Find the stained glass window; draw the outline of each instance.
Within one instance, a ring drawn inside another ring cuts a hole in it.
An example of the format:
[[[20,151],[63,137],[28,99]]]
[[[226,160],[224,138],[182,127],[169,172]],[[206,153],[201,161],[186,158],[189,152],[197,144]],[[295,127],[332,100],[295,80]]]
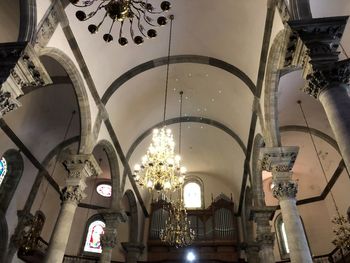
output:
[[[103,196],[104,197],[110,197],[112,193],[112,186],[109,184],[99,184],[96,188],[97,193]]]
[[[102,248],[100,239],[100,235],[104,233],[105,223],[99,220],[97,220],[92,222],[89,226],[86,238],[84,249],[84,251],[89,252],[96,253],[100,253],[102,252]]]
[[[183,192],[184,196],[184,203],[186,208],[201,208],[202,204],[201,195],[201,187],[198,183],[194,182],[190,182],[186,184],[185,184]]]
[[[5,159],[5,158],[2,157],[0,160],[0,186],[7,172],[7,163]]]

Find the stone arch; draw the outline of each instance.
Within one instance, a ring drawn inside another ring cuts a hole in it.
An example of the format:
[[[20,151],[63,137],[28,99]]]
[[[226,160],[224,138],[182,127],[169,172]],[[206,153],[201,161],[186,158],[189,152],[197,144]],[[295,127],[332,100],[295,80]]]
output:
[[[240,137],[233,131],[229,128],[223,124],[217,121],[207,118],[191,116],[185,117],[178,117],[166,120],[165,122],[160,122],[154,125],[143,132],[132,144],[126,154],[126,159],[129,160],[137,147],[147,136],[151,134],[154,128],[160,128],[164,125],[168,125],[175,124],[180,122],[184,123],[186,122],[201,123],[215,127],[221,130],[230,136],[235,140],[242,150],[245,155],[246,153],[246,147]],[[122,190],[125,186],[126,177],[127,173],[124,168],[122,183]]]
[[[8,228],[6,219],[4,213],[3,214],[0,210],[0,241],[1,239],[0,246],[0,262],[5,262],[5,258],[7,253],[8,235]]]
[[[36,30],[37,26],[37,15],[36,0],[20,0],[20,24],[18,40],[20,42],[27,41],[32,43],[33,44],[35,40]]]
[[[77,100],[79,107],[80,118],[81,136],[79,144],[79,153],[90,153],[92,149],[92,129],[91,127],[92,123],[91,118],[90,107],[88,97],[83,80],[78,70],[71,59],[63,52],[59,49],[50,47],[51,48],[43,48],[40,52],[40,56],[46,56],[50,57],[55,60],[64,68],[72,82],[75,92]]]
[[[267,146],[272,147],[276,147],[281,144],[279,131],[278,110],[277,94],[280,77],[280,70],[283,66],[286,43],[287,43],[288,31],[285,29],[278,33],[273,42],[271,46],[268,59],[265,79],[264,100],[264,111],[265,133],[265,137]]]
[[[129,235],[129,242],[132,243],[138,243],[139,230],[138,213],[137,204],[135,196],[132,190],[128,189],[125,193],[124,195],[125,195],[128,201],[129,205],[130,213],[129,224],[130,228]]]
[[[221,60],[214,58],[205,56],[195,55],[176,55],[170,57],[170,64],[183,63],[192,63],[208,65],[219,68],[232,74],[237,77],[249,88],[253,95],[257,94],[256,93],[256,86],[248,76],[242,71],[238,68],[233,65]],[[139,74],[156,67],[166,65],[168,61],[168,57],[162,57],[157,59],[148,61],[133,68],[123,74],[112,83],[105,92],[101,100],[104,105],[106,105],[108,101],[115,92],[126,82]]]
[[[121,196],[120,181],[120,174],[119,169],[118,158],[115,150],[113,146],[109,141],[105,140],[102,140],[97,143],[95,147],[99,146],[103,147],[103,149],[106,154],[108,161],[110,169],[111,176],[112,190],[112,197],[111,208],[114,209],[119,209],[120,207]]]
[[[258,206],[264,206],[265,204],[262,176],[262,170],[259,162],[259,158],[260,148],[264,147],[265,143],[262,135],[261,134],[257,134],[254,139],[252,157],[252,176],[251,180],[252,190],[252,204]]]

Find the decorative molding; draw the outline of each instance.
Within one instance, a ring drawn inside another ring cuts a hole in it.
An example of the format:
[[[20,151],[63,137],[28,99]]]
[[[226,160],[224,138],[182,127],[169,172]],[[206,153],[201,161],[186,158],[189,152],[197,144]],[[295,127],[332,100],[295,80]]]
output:
[[[295,162],[298,153],[299,147],[295,146],[286,146],[284,147],[269,147],[260,149],[260,154],[259,159],[261,163],[261,169],[271,172],[289,172],[292,168]]]
[[[102,171],[93,155],[91,154],[67,154],[62,158],[64,159],[63,164],[69,173],[69,177],[68,180],[71,179],[83,179],[87,177],[93,176],[97,176],[102,173]]]
[[[275,184],[272,190],[273,196],[279,200],[292,199],[294,199],[295,198],[297,193],[298,187],[297,183],[295,181],[289,180],[291,181],[277,181],[273,183]]]
[[[0,117],[4,116],[7,113],[21,106],[20,102],[17,99],[24,94],[22,89],[30,86],[33,87],[44,86],[52,84],[52,80],[43,65],[39,59],[39,57],[30,43],[24,42],[16,42],[14,43],[8,43],[0,44],[0,84],[2,84],[0,92]]]
[[[102,248],[114,248],[117,244],[117,229],[106,226],[104,229],[104,233],[101,236],[101,242]]]
[[[122,242],[121,244],[124,250],[128,253],[136,253],[141,254],[143,251],[145,247],[142,243],[136,243],[126,242]]]
[[[85,198],[86,196],[87,195],[83,192],[85,187],[81,187],[80,185],[69,185],[63,189],[62,192],[62,201],[65,202],[72,202],[77,204],[81,202],[81,200]]]
[[[308,74],[306,78],[307,82],[303,90],[306,93],[316,98],[318,98],[321,93],[326,90],[333,87],[339,85],[331,85],[334,84],[348,84],[350,80],[350,59],[345,60],[329,64],[328,67],[324,67],[323,69],[314,69],[314,71]]]
[[[332,17],[300,20],[290,21],[288,23],[292,29],[292,30],[296,32],[308,49],[308,54],[310,57],[310,62],[314,67],[322,67],[322,65],[338,61],[339,51],[337,51],[349,16],[341,16],[339,17]]]

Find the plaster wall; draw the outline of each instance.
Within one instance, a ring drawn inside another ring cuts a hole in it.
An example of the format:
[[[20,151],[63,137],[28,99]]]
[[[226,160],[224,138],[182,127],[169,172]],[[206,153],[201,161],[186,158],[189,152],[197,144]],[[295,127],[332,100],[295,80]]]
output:
[[[20,17],[20,13],[19,0],[1,0],[0,3],[0,43],[7,42],[13,42],[17,41],[18,36],[19,32]]]

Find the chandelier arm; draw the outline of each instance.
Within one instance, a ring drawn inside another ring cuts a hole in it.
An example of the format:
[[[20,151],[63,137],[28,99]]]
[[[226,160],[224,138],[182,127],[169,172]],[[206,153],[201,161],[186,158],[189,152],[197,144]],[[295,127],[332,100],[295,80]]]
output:
[[[134,38],[134,33],[132,25],[133,27],[133,18],[131,18],[129,19],[130,23],[130,29],[129,27],[131,37],[132,37],[133,40]]]
[[[110,27],[108,35],[109,34],[110,34],[112,30],[113,26],[115,22],[115,19],[113,19]]]
[[[81,21],[86,21],[95,16],[97,12],[106,6],[107,5],[102,5],[105,3],[100,3],[98,7],[97,7],[95,11],[93,11],[88,14],[87,15],[85,19]],[[105,18],[108,14],[106,11]]]
[[[312,143],[314,149],[319,163],[322,171],[323,176],[327,184],[327,186],[329,182],[326,176],[326,174],[323,165],[319,156],[317,152],[317,148],[315,142],[311,133],[311,131],[303,109],[301,101],[298,101],[299,106],[305,123],[309,133]],[[335,209],[338,216],[339,217],[341,216],[337,205],[333,194],[331,189],[330,188],[330,193]]]
[[[166,75],[165,96],[164,100],[165,100],[164,104],[163,121],[165,123],[166,112],[167,104],[167,96],[168,90],[169,76],[169,72],[170,56],[171,44],[172,34],[173,16],[170,17],[171,20],[170,25],[169,36],[168,49],[167,62]]]
[[[76,7],[86,7],[90,6],[95,2],[99,0],[93,0],[91,1],[84,1],[84,4],[81,5],[72,3],[71,4]]]
[[[97,26],[98,30],[102,24],[107,16],[108,15],[107,12],[101,21]]]
[[[121,21],[120,25],[119,34],[119,38],[123,37],[122,36],[122,31],[124,23],[124,19],[123,21]]]
[[[148,36],[143,32],[144,30],[143,26],[141,24],[141,15],[140,11],[143,11],[141,10],[140,10],[132,4],[131,4],[133,8],[135,8],[138,14],[138,15],[134,12],[133,12],[137,19],[138,20],[137,25],[140,32],[144,37],[148,38]]]
[[[133,8],[134,8],[139,11],[143,14],[143,18],[145,22],[151,26],[156,27],[160,27],[157,25],[153,24],[149,22],[150,21],[146,19],[147,15],[147,13],[143,10],[142,9],[137,7],[132,4],[131,4]],[[140,16],[141,18],[141,14],[139,14]]]

